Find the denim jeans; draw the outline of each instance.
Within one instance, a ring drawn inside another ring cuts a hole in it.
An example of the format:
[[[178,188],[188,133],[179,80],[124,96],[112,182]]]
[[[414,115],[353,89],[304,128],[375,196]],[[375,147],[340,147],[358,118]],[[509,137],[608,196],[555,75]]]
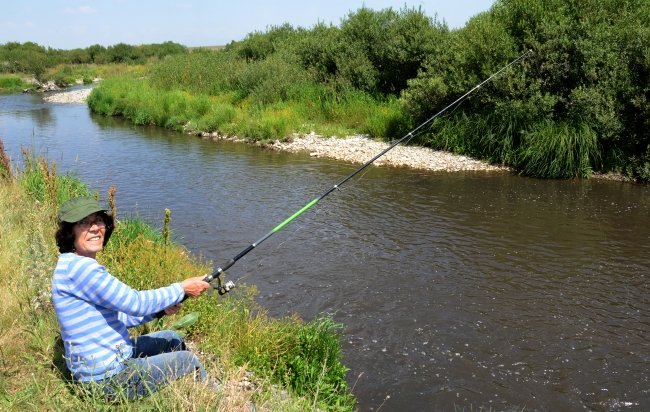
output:
[[[171,381],[192,373],[195,380],[205,381],[207,377],[206,372],[199,360],[192,352],[187,350],[183,341],[179,334],[170,330],[165,330],[133,338],[133,356],[125,362],[124,369],[115,375],[98,383],[101,387],[104,394],[108,399],[113,400],[122,398],[135,399],[152,394]]]

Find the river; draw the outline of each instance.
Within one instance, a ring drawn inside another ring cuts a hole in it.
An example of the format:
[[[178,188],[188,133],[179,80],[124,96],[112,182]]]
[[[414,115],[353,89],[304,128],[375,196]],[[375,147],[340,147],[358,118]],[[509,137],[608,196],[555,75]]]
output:
[[[229,271],[230,278],[258,286],[260,303],[274,316],[296,313],[308,320],[328,312],[342,325],[344,360],[351,369],[348,377],[362,411],[451,410],[566,411],[570,410],[625,411],[650,410],[650,187],[619,182],[592,180],[537,180],[504,173],[436,173],[397,168],[371,167],[251,252]],[[0,96],[0,135],[13,162],[20,162],[22,145],[57,162],[58,173],[72,171],[105,197],[109,185],[116,185],[118,215],[137,215],[160,228],[165,208],[171,208],[173,237],[193,252],[222,265],[277,224],[359,166],[338,161],[266,150],[239,143],[210,141],[91,114],[87,106],[44,103],[38,95]]]

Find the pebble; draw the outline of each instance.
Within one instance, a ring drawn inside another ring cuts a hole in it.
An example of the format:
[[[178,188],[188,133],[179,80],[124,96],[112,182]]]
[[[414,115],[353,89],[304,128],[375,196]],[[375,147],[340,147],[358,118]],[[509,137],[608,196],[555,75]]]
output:
[[[388,147],[389,143],[374,140],[366,136],[357,135],[344,138],[325,138],[312,133],[301,137],[294,137],[291,141],[283,142],[277,141],[267,146],[273,149],[291,152],[307,152],[314,157],[326,157],[356,163],[365,163]],[[418,146],[397,146],[373,163],[378,166],[406,167],[421,170],[454,172],[459,171],[482,171],[499,172],[510,171],[507,167],[491,164],[465,156]]]
[[[92,90],[92,88],[83,89],[49,94],[45,98],[44,96],[44,101],[52,103],[82,104],[85,103],[87,98]]]

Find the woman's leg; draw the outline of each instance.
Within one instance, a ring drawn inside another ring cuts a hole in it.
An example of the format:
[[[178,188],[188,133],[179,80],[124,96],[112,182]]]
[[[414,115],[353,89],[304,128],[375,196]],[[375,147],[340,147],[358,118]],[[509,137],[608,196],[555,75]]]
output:
[[[156,355],[169,352],[186,350],[186,347],[181,336],[177,332],[170,330],[164,330],[133,338],[133,357],[137,358]]]
[[[152,394],[169,382],[189,374],[194,374],[195,379],[202,381],[207,379],[206,371],[196,356],[191,351],[175,351],[156,355],[129,359],[125,364],[125,368],[119,373],[110,379],[109,383],[103,388],[109,398],[118,399],[124,397],[130,399],[134,399]]]

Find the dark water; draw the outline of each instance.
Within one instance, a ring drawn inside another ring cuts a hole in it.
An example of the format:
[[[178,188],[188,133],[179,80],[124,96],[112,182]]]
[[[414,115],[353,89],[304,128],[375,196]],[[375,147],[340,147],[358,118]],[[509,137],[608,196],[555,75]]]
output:
[[[544,181],[500,174],[466,173],[447,174],[372,167],[246,256],[231,269],[230,277],[259,287],[261,303],[275,316],[296,312],[306,319],[328,312],[345,325],[343,347],[360,410],[429,410],[650,411],[650,187],[603,181]],[[73,171],[101,193],[116,184],[118,214],[138,214],[159,227],[165,208],[171,208],[174,236],[192,251],[222,264],[358,166],[341,162],[266,151],[240,144],[213,142],[91,115],[85,106],[45,104],[33,95],[0,96],[0,134],[13,161],[20,162],[20,145],[28,146],[56,161],[59,171]]]

